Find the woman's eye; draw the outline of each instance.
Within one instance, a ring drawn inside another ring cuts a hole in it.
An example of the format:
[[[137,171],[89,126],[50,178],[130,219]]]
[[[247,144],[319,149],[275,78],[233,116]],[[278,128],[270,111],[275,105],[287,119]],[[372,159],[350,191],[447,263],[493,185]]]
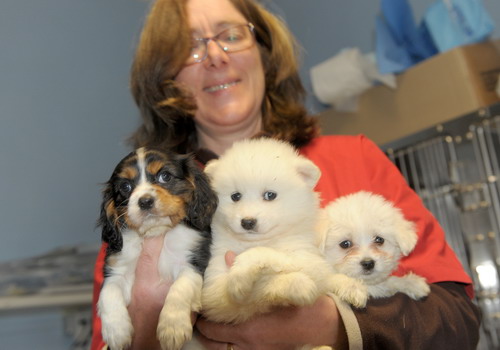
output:
[[[199,51],[202,47],[203,49],[204,44],[203,39],[197,39],[193,38],[191,44],[191,51]]]
[[[380,245],[384,244],[385,240],[384,238],[377,236],[376,238],[375,236],[374,243]]]
[[[237,28],[232,28],[223,32],[218,35],[218,39],[224,42],[233,42],[241,40],[242,36],[239,29]]]
[[[263,196],[264,200],[268,201],[272,201],[272,200],[276,199],[277,195],[277,193],[273,191],[266,191]]]
[[[346,241],[342,241],[339,245],[342,249],[347,249],[351,247],[352,246],[352,242],[348,240],[344,240]]]
[[[166,171],[161,171],[157,176],[157,181],[160,183],[166,183],[170,181],[172,177],[172,175]]]
[[[231,199],[233,202],[237,202],[242,198],[242,194],[238,192],[235,192],[231,194]]]

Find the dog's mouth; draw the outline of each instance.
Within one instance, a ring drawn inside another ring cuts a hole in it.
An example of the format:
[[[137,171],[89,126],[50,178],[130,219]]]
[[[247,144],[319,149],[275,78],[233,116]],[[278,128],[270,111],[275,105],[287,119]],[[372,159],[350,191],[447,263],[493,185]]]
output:
[[[265,231],[261,229],[255,229],[253,230],[248,230],[242,231],[240,235],[240,239],[247,240],[247,241],[262,242],[271,241],[275,239],[276,239],[276,232],[271,229],[272,230],[266,229]]]
[[[245,230],[240,227],[240,228],[236,230],[230,229],[230,232],[234,232],[233,233],[239,240],[251,242],[261,242],[270,239],[266,233],[261,230],[257,229],[255,229]]]
[[[180,223],[185,218],[186,214],[182,207],[160,203],[156,203],[155,205],[149,208],[141,208],[139,205],[131,207],[128,212],[129,218],[132,224],[131,226],[135,227],[139,232],[145,232],[155,226],[166,226],[173,227]]]

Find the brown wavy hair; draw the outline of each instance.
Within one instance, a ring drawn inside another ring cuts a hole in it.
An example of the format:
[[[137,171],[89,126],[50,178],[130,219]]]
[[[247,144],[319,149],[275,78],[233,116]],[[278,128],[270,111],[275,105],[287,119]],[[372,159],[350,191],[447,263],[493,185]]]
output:
[[[187,0],[156,0],[151,7],[141,34],[131,71],[131,88],[134,99],[139,108],[143,123],[129,139],[133,147],[150,146],[166,148],[183,153],[194,151],[198,148],[194,120],[196,104],[193,96],[173,79],[182,68],[189,54],[191,37],[185,4]],[[317,119],[308,115],[303,103],[305,92],[298,73],[298,45],[284,23],[254,0],[230,0],[237,10],[250,22],[255,26],[256,39],[259,47],[265,72],[266,91],[262,107],[263,123],[263,132],[273,137],[288,141],[298,147],[306,144],[319,133]]]

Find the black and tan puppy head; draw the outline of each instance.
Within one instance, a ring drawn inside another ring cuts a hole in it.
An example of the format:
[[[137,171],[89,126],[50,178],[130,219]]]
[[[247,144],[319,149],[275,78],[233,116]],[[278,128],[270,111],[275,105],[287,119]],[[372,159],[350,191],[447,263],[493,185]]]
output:
[[[126,156],[116,167],[103,192],[103,200],[99,222],[103,229],[102,234],[102,240],[108,244],[108,251],[120,251],[123,243],[121,234],[124,229],[131,229],[144,236],[162,233],[182,222],[195,229],[208,232],[212,216],[217,205],[217,198],[210,186],[207,178],[195,163],[191,156],[145,148],[141,148]]]

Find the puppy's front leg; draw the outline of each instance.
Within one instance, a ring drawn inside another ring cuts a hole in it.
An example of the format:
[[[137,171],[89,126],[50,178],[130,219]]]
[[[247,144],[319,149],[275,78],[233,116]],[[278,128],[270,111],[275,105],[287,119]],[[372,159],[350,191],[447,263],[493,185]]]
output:
[[[328,288],[332,293],[336,294],[339,298],[348,303],[356,307],[361,308],[365,307],[369,297],[368,290],[366,286],[362,281],[348,276],[344,274],[337,273],[328,277],[327,284]]]
[[[256,247],[247,250],[237,256],[232,267],[229,269],[227,284],[228,294],[235,302],[242,303],[247,299],[249,295],[253,293],[253,287],[263,276],[294,272],[300,270],[294,264],[292,259],[284,253],[268,247]]]
[[[160,315],[157,330],[157,335],[163,350],[177,350],[181,349],[184,343],[192,337],[192,332],[191,313],[200,311],[201,307],[201,292],[203,281],[201,275],[190,267],[186,267],[181,273],[170,288]]]
[[[104,341],[108,344],[110,348],[119,350],[126,348],[131,344],[133,332],[133,328],[127,308],[128,303],[123,294],[123,289],[126,284],[122,278],[117,276],[111,276],[106,279],[102,288],[98,302],[98,312],[102,322],[102,333]]]
[[[299,306],[312,305],[319,295],[319,289],[312,277],[301,271],[295,272],[280,273],[273,275],[263,275],[255,284],[249,299],[253,301],[275,305],[286,306],[290,305]]]
[[[390,276],[384,283],[391,294],[392,295],[398,292],[401,292],[416,300],[422,299],[430,293],[430,288],[425,279],[424,278],[411,272],[401,277],[394,276]]]

